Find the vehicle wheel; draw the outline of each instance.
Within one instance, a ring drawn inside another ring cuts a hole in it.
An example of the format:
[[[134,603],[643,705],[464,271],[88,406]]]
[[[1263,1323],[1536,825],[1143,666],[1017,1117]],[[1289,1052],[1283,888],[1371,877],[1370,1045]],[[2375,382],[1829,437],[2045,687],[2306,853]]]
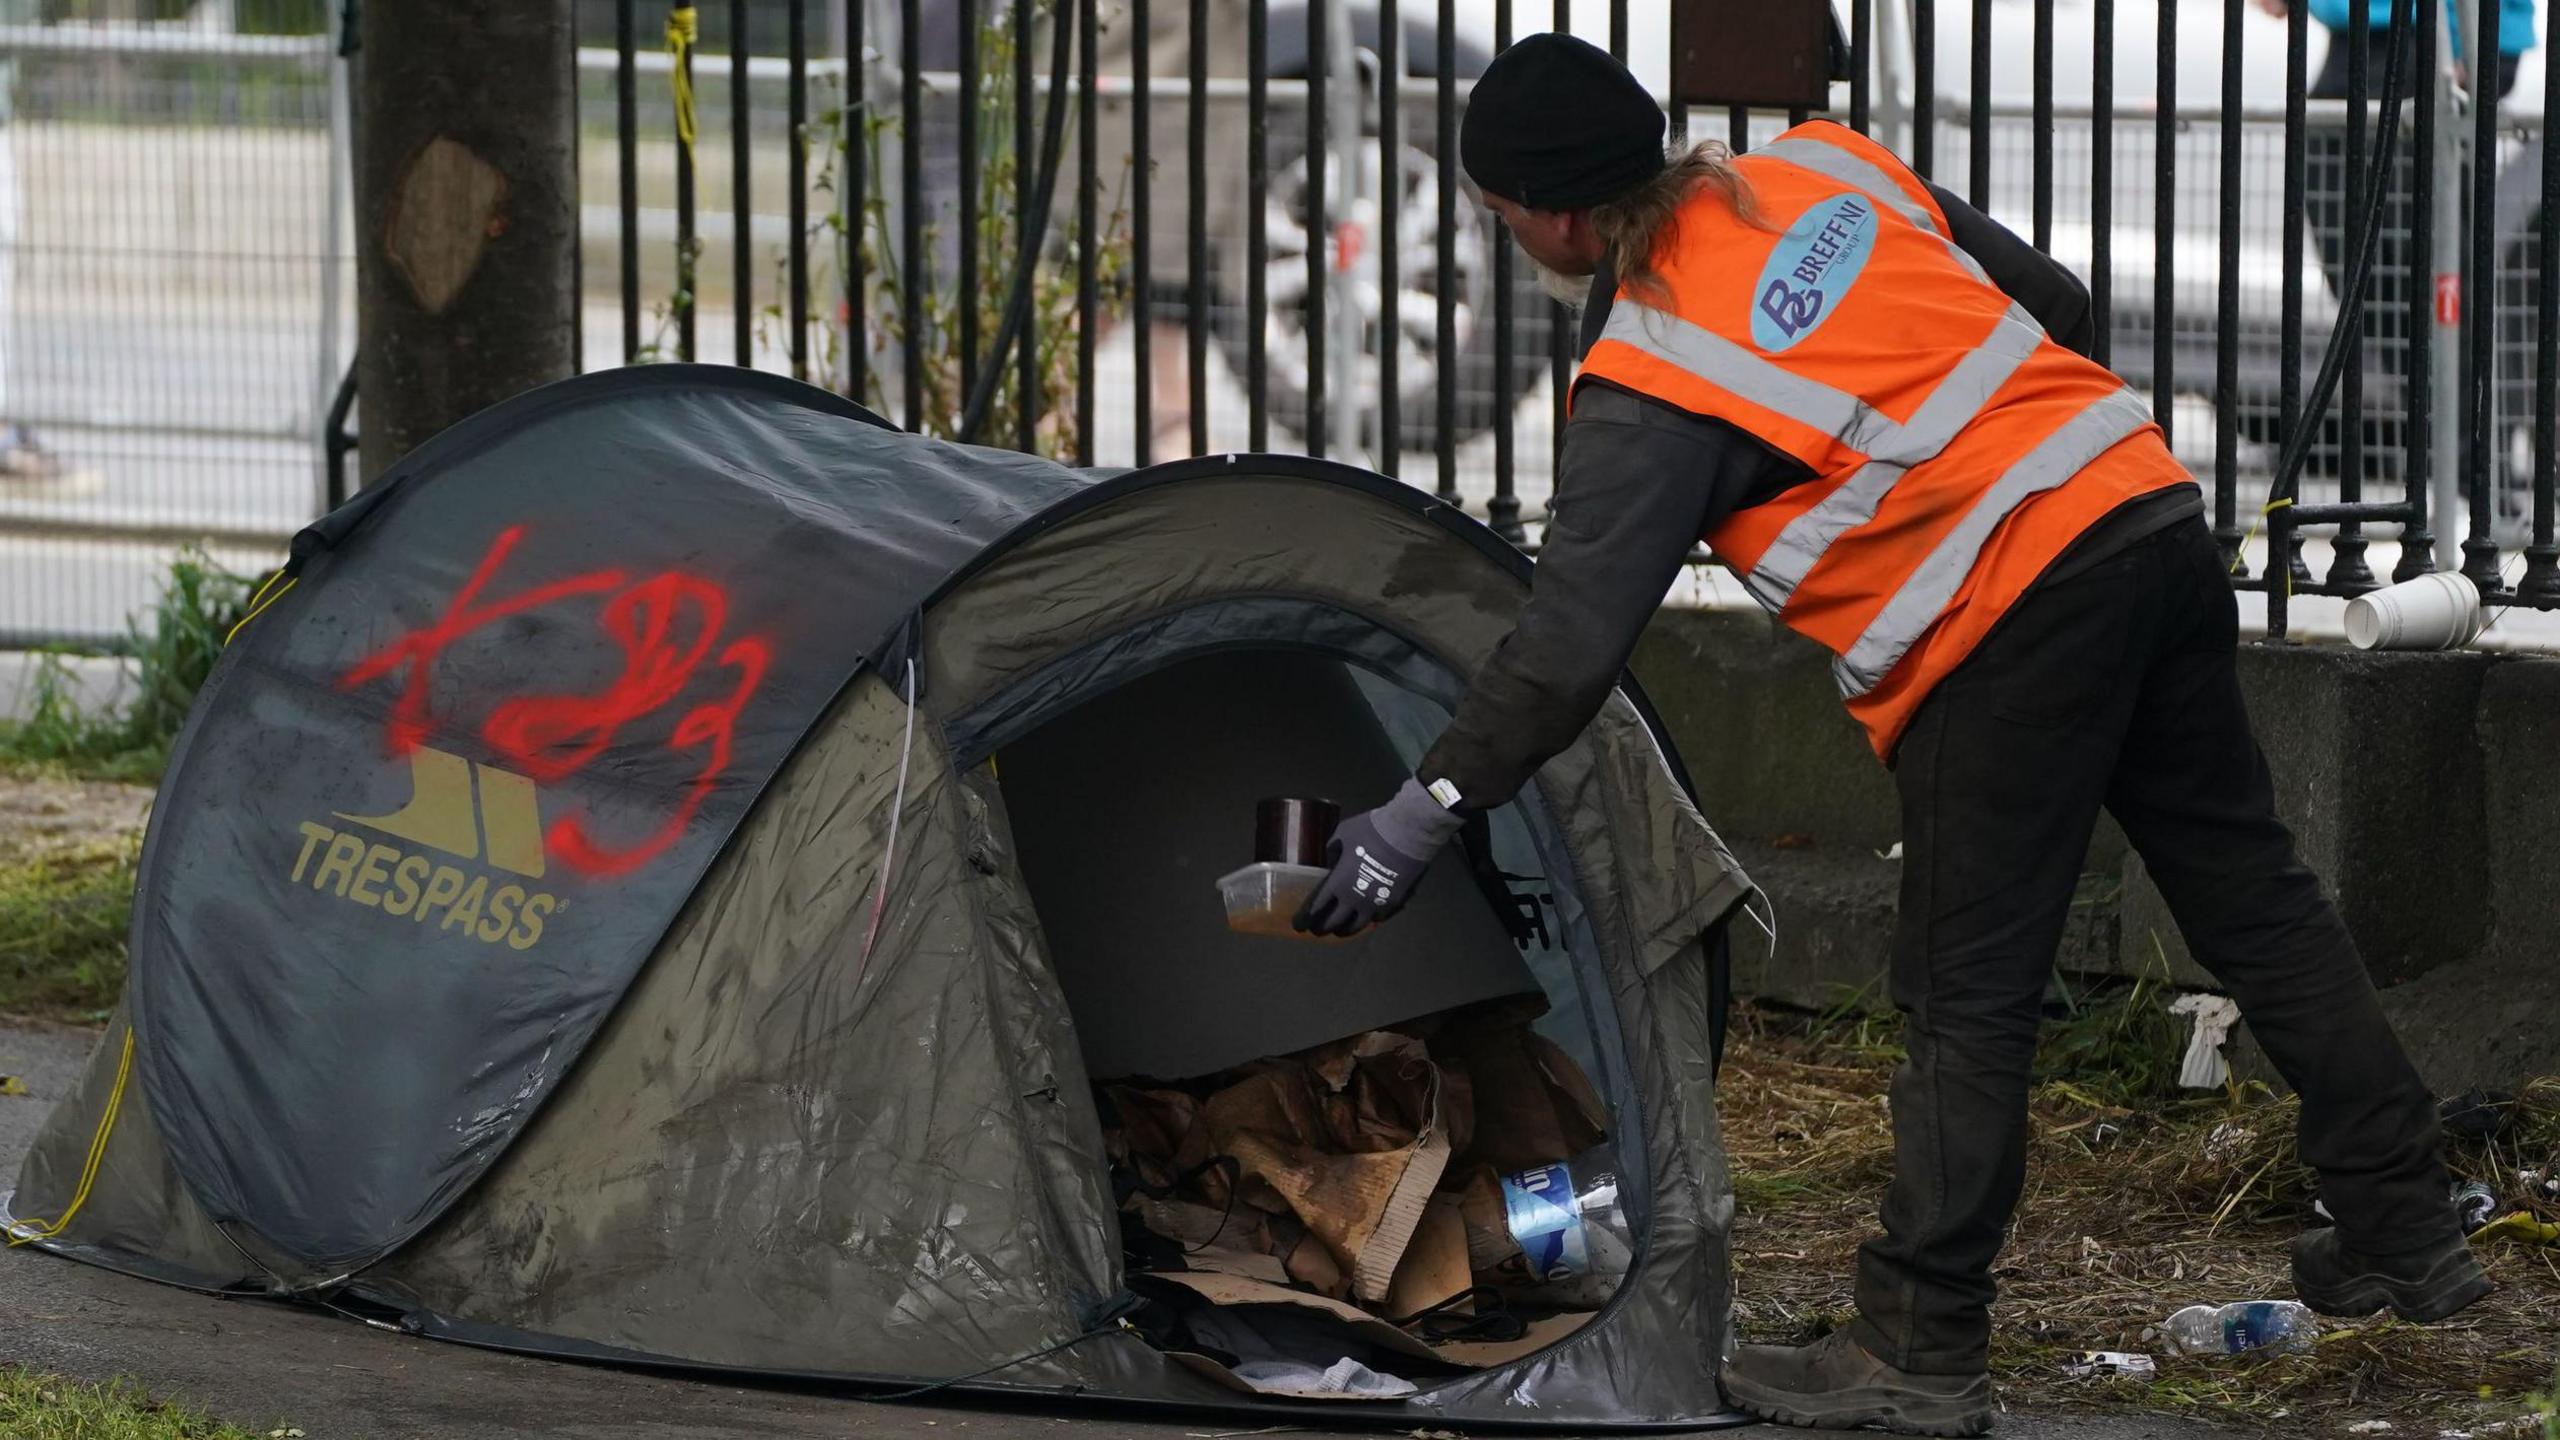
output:
[[[1353,289],[1361,339],[1351,378],[1357,396],[1377,394],[1381,329],[1392,325],[1398,347],[1399,440],[1403,451],[1433,451],[1440,441],[1437,406],[1443,368],[1438,319],[1439,162],[1429,149],[1408,141],[1393,191],[1381,184],[1382,162],[1374,136],[1360,146],[1360,200],[1345,206],[1338,158],[1325,157],[1326,193],[1335,221],[1350,225],[1372,253],[1352,255],[1368,269]],[[1238,375],[1247,373],[1247,326],[1259,322],[1263,336],[1267,404],[1275,426],[1303,439],[1307,423],[1309,167],[1302,136],[1274,127],[1272,150],[1294,156],[1275,169],[1265,197],[1265,311],[1222,328],[1219,339]],[[1495,246],[1510,243],[1462,177],[1452,255],[1455,347],[1447,361],[1456,398],[1452,443],[1462,443],[1492,427],[1501,409],[1496,369]],[[1547,369],[1548,305],[1525,263],[1515,263],[1510,302],[1515,316],[1510,396],[1515,406]],[[1384,300],[1390,288],[1375,267],[1381,196],[1397,204],[1400,247],[1391,308]],[[1371,406],[1362,444],[1374,448],[1375,407]],[[1341,401],[1328,386],[1329,405]]]

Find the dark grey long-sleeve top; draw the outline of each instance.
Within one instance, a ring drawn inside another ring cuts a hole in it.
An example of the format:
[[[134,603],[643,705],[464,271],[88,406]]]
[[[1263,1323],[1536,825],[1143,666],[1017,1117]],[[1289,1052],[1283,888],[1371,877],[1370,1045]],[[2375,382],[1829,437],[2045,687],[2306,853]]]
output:
[[[1573,741],[1601,706],[1699,537],[1730,514],[1815,477],[1805,465],[1728,422],[1704,418],[1596,380],[1580,388],[1564,432],[1550,517],[1528,604],[1514,632],[1478,672],[1448,728],[1426,755],[1418,773],[1426,783],[1446,778],[1458,788],[1465,810],[1506,803],[1545,761]],[[1932,185],[1955,242],[2057,342],[2085,356],[2096,334],[2087,291],[2070,271],[1952,193]],[[2200,493],[2191,485],[2134,500],[2092,529],[2045,577],[2080,568],[2200,511]],[[1583,350],[1599,335],[1613,287],[1604,269],[1580,332]]]

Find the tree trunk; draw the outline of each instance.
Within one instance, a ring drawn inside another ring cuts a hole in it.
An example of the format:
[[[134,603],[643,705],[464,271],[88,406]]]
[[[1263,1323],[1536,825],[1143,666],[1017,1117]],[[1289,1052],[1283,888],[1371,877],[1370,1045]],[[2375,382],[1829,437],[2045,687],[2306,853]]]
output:
[[[578,319],[575,52],[570,0],[394,0],[362,6],[357,63],[356,154],[361,472],[367,482],[442,429],[491,404],[573,372]]]

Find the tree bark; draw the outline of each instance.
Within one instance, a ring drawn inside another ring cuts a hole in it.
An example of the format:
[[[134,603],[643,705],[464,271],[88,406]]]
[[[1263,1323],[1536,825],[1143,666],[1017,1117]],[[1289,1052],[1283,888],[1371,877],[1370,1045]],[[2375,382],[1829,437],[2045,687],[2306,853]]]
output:
[[[355,176],[358,265],[360,466],[366,483],[450,424],[526,389],[573,374],[578,317],[575,52],[570,0],[394,0],[362,6],[358,39]]]

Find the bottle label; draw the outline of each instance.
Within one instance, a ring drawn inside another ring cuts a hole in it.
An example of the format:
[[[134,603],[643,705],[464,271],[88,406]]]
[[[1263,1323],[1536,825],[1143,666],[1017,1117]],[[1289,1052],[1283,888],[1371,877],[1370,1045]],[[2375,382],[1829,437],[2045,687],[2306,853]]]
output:
[[[1589,1246],[1568,1167],[1553,1163],[1502,1180],[1507,1226],[1523,1253],[1529,1273],[1542,1283],[1560,1281],[1586,1274],[1590,1268]]]

